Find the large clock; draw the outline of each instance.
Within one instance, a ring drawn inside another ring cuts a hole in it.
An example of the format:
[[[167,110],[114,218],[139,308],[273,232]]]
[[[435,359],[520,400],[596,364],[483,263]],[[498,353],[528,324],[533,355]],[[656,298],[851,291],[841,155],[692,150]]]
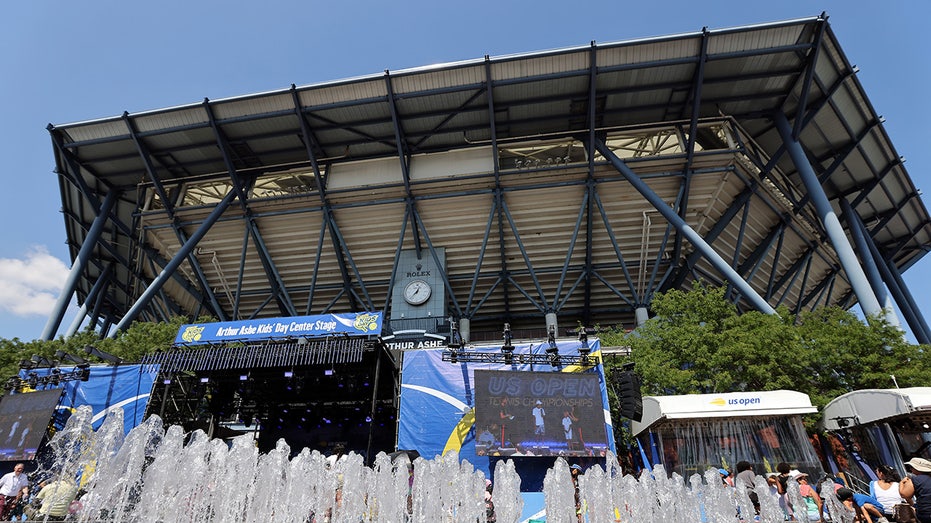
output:
[[[412,305],[422,305],[429,299],[432,293],[432,289],[429,283],[424,280],[418,279],[410,282],[405,286],[403,296],[406,302]]]

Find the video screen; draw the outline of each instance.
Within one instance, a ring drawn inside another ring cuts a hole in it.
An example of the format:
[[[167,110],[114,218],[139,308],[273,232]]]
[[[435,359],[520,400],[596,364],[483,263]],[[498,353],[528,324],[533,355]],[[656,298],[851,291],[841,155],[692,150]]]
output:
[[[7,461],[33,460],[45,434],[52,416],[62,394],[62,389],[52,389],[41,391],[5,395],[0,402],[0,460]]]
[[[475,427],[476,451],[477,455],[502,456],[603,456],[608,446],[602,396],[598,375],[593,373],[575,373],[475,370],[474,375],[475,399]]]

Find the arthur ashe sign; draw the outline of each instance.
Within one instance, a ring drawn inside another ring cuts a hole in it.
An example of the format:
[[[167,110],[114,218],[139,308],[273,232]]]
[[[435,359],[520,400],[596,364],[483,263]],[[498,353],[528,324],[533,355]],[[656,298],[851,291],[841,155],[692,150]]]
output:
[[[188,324],[181,326],[175,340],[174,344],[194,344],[236,341],[254,341],[274,338],[295,337],[316,337],[336,334],[359,335],[379,335],[382,328],[382,317],[380,312],[365,312],[360,313],[328,314],[324,315],[306,316],[198,324]]]

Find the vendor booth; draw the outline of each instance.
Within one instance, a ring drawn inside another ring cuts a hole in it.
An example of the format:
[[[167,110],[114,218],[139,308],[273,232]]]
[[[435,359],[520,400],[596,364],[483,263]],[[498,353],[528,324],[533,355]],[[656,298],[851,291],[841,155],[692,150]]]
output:
[[[834,461],[830,466],[865,482],[875,479],[874,472],[877,465],[889,465],[899,470],[901,475],[905,472],[903,462],[913,457],[931,458],[931,387],[915,387],[898,389],[869,389],[850,392],[836,398],[826,405],[823,412],[823,428],[830,433]]]
[[[695,473],[702,473],[710,467],[732,469],[737,462],[744,460],[749,461],[757,473],[773,471],[777,463],[784,462],[813,475],[820,474],[822,468],[802,423],[802,415],[813,413],[817,411],[806,394],[793,391],[779,390],[775,391],[671,396],[648,396],[643,398],[643,417],[641,422],[632,422],[631,429],[641,449],[641,455],[646,465],[651,466],[661,463],[669,473],[676,472],[685,477]]]

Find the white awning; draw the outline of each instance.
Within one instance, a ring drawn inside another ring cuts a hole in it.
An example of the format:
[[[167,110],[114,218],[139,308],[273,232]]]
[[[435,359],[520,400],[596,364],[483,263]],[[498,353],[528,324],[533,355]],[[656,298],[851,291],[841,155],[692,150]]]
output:
[[[931,413],[931,387],[915,387],[899,389],[868,389],[855,391],[839,396],[826,405],[823,412],[824,418],[822,423],[825,429],[830,431],[849,426],[873,423],[901,416],[918,413]]]
[[[813,406],[807,394],[785,390],[776,391],[745,392],[714,394],[700,394],[673,396],[647,396],[643,398],[643,416],[641,422],[633,421],[631,427],[635,436],[665,419],[713,418],[811,414],[817,412],[817,408]]]

